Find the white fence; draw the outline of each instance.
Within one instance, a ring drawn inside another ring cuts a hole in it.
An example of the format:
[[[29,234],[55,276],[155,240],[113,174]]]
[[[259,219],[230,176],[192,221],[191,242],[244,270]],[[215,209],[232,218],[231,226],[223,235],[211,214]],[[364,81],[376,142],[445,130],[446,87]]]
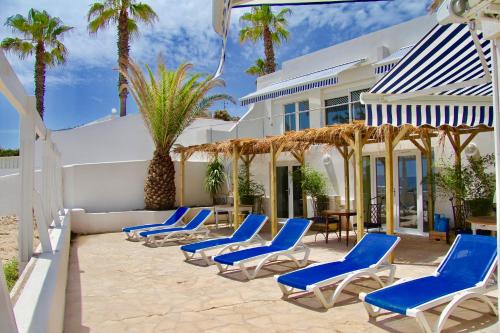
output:
[[[69,225],[62,225],[60,216],[63,212],[62,187],[62,171],[60,154],[51,139],[51,133],[45,126],[35,107],[35,100],[33,96],[28,96],[2,51],[0,51],[0,91],[20,115],[20,156],[18,163],[20,181],[19,232],[18,240],[19,256],[19,262],[21,270],[28,266],[33,268],[33,272],[38,266],[36,259],[32,258],[33,252],[33,225],[35,217],[41,245],[39,249],[43,257],[49,261],[48,266],[61,261],[61,256],[66,254],[58,249],[59,239],[70,232],[62,232],[63,228],[69,230]],[[28,297],[28,301],[13,315],[12,303],[3,279],[0,283],[0,323],[7,328],[7,332],[34,332],[39,331],[36,327],[23,325],[28,318],[35,318],[40,315],[40,308],[35,305],[44,302],[34,297]],[[49,270],[44,274],[31,278],[30,274],[31,270],[26,270],[16,285],[23,285],[17,299],[25,299],[24,295],[43,295],[44,281],[54,278],[55,271]],[[35,156],[35,140],[36,134],[43,143],[43,159],[41,192],[35,191],[35,170],[34,166]],[[64,291],[66,281],[64,280],[60,286]],[[67,258],[62,258],[62,263],[67,262]],[[26,286],[32,286],[29,290],[25,290]],[[63,327],[56,323],[53,327]]]
[[[8,157],[0,157],[0,169],[18,169],[19,167],[19,159],[21,159],[17,156],[12,156]]]

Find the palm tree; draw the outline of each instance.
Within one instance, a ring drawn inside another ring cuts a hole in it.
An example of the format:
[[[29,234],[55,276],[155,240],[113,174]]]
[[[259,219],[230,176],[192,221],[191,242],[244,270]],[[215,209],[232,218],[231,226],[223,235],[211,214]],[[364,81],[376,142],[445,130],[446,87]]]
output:
[[[286,19],[287,15],[291,14],[291,10],[287,8],[283,9],[277,14],[273,13],[269,5],[265,5],[258,7],[253,7],[251,12],[244,14],[240,20],[243,24],[249,24],[241,30],[239,34],[240,43],[249,40],[255,43],[258,40],[262,39],[264,43],[265,59],[265,74],[269,74],[275,72],[276,68],[274,49],[274,45],[281,45],[281,41],[289,39],[289,32],[286,28],[288,23]]]
[[[259,59],[256,60],[255,65],[252,66],[246,70],[246,72],[247,74],[260,77],[266,74],[265,69],[265,62],[264,60],[259,58]]]
[[[24,59],[31,55],[35,54],[35,70],[34,74],[35,82],[36,109],[43,120],[44,114],[44,104],[46,73],[47,66],[53,66],[65,63],[68,51],[64,45],[60,40],[65,33],[74,28],[64,25],[59,17],[53,17],[45,11],[39,11],[32,8],[29,11],[27,17],[17,14],[8,18],[5,24],[12,29],[13,32],[20,34],[23,38],[13,37],[9,37],[2,40],[0,47],[7,51],[17,53],[20,58]]]
[[[156,75],[147,65],[145,74],[133,61],[129,61],[129,72],[122,72],[129,82],[129,88],[155,144],[154,156],[149,165],[145,188],[145,209],[160,210],[173,208],[175,201],[175,171],[173,162],[170,155],[170,151],[177,138],[188,125],[198,114],[205,113],[216,101],[225,100],[233,101],[229,96],[222,94],[207,95],[214,88],[223,86],[223,80],[213,80],[212,77],[190,72],[192,64],[182,64],[174,71],[168,70],[161,60],[158,60]]]
[[[107,28],[110,23],[117,24],[118,36],[117,47],[118,45],[118,58],[119,72],[118,87],[120,102],[120,117],[126,116],[126,102],[128,94],[128,90],[122,87],[127,84],[126,78],[122,73],[127,71],[130,47],[130,39],[139,32],[137,23],[140,22],[151,24],[157,19],[157,15],[149,5],[133,0],[101,0],[91,5],[87,15],[89,34],[95,34],[100,30]]]

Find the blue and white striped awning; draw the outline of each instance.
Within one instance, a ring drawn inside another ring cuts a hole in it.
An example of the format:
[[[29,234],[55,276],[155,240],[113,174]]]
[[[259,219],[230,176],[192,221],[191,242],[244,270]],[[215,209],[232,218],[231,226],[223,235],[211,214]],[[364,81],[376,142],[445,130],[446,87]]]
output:
[[[493,126],[493,119],[491,69],[491,42],[482,38],[482,33],[477,33],[464,24],[451,24],[433,28],[414,48],[367,93],[361,96],[362,102],[367,105],[366,125],[371,126],[379,126],[387,123],[396,126],[407,124],[418,126],[427,125],[437,127],[444,125],[457,126]]]
[[[275,99],[285,96],[303,92],[308,90],[336,85],[339,81],[338,78],[339,74],[359,64],[365,60],[362,59],[311,73],[276,83],[270,85],[245,96],[240,99],[241,105],[243,106],[271,99]]]

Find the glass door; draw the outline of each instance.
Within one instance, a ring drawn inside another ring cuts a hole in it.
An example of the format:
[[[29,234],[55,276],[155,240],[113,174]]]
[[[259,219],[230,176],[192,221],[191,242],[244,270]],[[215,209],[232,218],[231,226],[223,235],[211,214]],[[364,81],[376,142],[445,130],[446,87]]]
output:
[[[288,166],[278,166],[276,169],[276,176],[277,198],[277,218],[289,218],[289,179]]]
[[[423,232],[423,216],[422,212],[423,208],[422,200],[421,175],[422,177],[421,159],[419,154],[406,154],[397,156],[395,163],[397,164],[396,183],[397,185],[396,190],[398,207],[397,212],[398,218],[397,220],[399,229],[405,229],[419,232]]]

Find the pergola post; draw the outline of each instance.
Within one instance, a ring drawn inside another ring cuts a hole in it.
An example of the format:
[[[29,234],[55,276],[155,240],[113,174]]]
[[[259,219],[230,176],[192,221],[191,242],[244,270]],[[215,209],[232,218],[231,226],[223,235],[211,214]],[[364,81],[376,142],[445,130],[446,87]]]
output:
[[[180,163],[180,206],[184,206],[185,202],[185,169],[186,155],[184,151],[181,152]]]
[[[348,146],[344,146],[343,150],[344,170],[344,176],[345,198],[345,206],[346,210],[350,210],[350,177],[349,162],[352,152],[352,150],[350,154],[349,151]]]
[[[393,140],[391,131],[386,130],[384,139],[385,147],[385,163],[386,167],[385,174],[386,196],[386,233],[390,235],[394,234],[394,161]]]
[[[232,166],[232,172],[233,194],[233,210],[234,208],[233,225],[234,229],[237,229],[239,225],[239,205],[240,197],[239,199],[238,172],[238,162],[240,158],[240,147],[238,143],[233,143]]]
[[[434,182],[433,165],[433,152],[432,147],[431,140],[428,130],[424,135],[423,141],[426,150],[427,178],[428,203],[428,228],[429,232],[434,230],[434,214],[435,210],[434,203],[434,190],[433,186]]]
[[[363,181],[363,162],[362,158],[363,140],[361,130],[357,129],[354,135],[354,145],[355,165],[356,187],[356,200],[357,222],[357,240],[360,241],[364,235],[364,204]]]

